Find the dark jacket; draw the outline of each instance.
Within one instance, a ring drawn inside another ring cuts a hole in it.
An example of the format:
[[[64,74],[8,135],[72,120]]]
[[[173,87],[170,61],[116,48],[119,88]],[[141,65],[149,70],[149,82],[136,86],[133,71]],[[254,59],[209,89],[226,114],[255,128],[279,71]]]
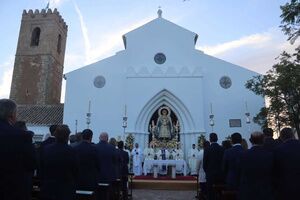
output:
[[[41,157],[42,152],[46,146],[49,146],[47,145],[55,143],[56,140],[55,137],[51,136],[49,137],[45,140],[42,142],[41,143],[38,149],[37,150],[37,165],[38,163],[37,172],[37,176],[40,177],[40,173]]]
[[[75,196],[75,181],[77,177],[78,169],[78,164],[74,150],[69,146],[65,143],[58,143],[54,143],[46,146],[43,151],[41,155],[41,178],[42,184],[41,193],[42,197],[46,197],[52,200],[73,200]]]
[[[260,146],[253,146],[252,148],[244,152],[241,156],[241,174],[240,191],[239,195],[240,199],[247,200],[254,200],[252,199],[261,200],[266,200],[273,199],[272,183],[273,165],[273,153]]]
[[[283,143],[276,148],[274,152],[275,162],[275,166],[276,186],[276,191],[278,191],[279,199],[295,199],[295,197],[299,197],[300,179],[300,144],[299,140],[290,140]]]
[[[101,141],[96,145],[98,160],[100,168],[100,172],[98,178],[98,182],[105,182],[110,183],[116,180],[116,163],[117,155],[115,147],[113,145],[109,144],[106,142]]]
[[[204,150],[203,164],[203,168],[206,174],[206,177],[208,184],[221,183],[223,182],[224,178],[222,167],[222,165],[224,150],[218,143],[212,143],[211,145]]]
[[[265,137],[264,143],[263,145],[266,150],[272,151],[276,148],[277,144],[273,138],[269,137],[267,137],[266,139]]]
[[[55,143],[56,139],[55,141],[55,137],[51,136],[49,137],[45,140],[42,142],[41,141],[40,147],[42,148],[50,144],[51,144]]]
[[[72,148],[75,150],[77,158],[79,162],[79,169],[78,178],[76,182],[76,189],[85,190],[91,190],[91,191],[95,190],[95,189],[97,185],[97,178],[99,174],[100,170],[97,154],[97,150],[95,146],[85,141],[81,141],[83,142]]]
[[[128,169],[129,157],[127,152],[123,150],[119,150],[121,149],[118,150],[121,158],[120,170],[120,174],[123,179],[128,177]]]
[[[240,157],[242,153],[244,151],[241,145],[236,145],[232,147],[226,150],[225,149],[223,160],[223,168],[225,177],[225,181],[226,185],[229,189],[237,189],[239,185],[240,173],[239,168],[240,170]]]
[[[0,168],[0,200],[23,200],[28,198],[28,175],[35,167],[35,152],[34,148],[32,144],[31,135],[19,129],[15,128],[8,123],[4,121],[0,121],[0,155],[1,159]]]

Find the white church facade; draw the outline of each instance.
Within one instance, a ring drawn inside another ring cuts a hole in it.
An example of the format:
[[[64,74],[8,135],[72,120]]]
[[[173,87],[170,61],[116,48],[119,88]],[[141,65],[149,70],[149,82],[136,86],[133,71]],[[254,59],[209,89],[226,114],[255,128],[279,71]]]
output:
[[[196,49],[195,45],[197,41],[198,35],[175,24],[161,17],[160,10],[159,17],[140,27],[124,35],[123,40],[125,49],[118,52],[113,56],[65,74],[66,80],[66,88],[63,123],[68,124],[72,131],[80,131],[88,127],[94,131],[93,141],[98,142],[99,134],[103,131],[108,132],[110,137],[114,137],[124,139],[127,134],[133,134],[136,142],[143,148],[149,143],[150,128],[157,125],[159,115],[158,111],[163,107],[169,109],[169,116],[173,126],[178,128],[179,140],[186,154],[191,147],[193,143],[197,144],[197,139],[202,133],[207,138],[210,132],[217,132],[220,141],[234,132],[240,132],[244,138],[248,139],[252,130],[261,130],[258,125],[253,123],[252,119],[264,105],[264,98],[255,95],[245,88],[246,81],[258,74],[241,67],[208,55]],[[126,124],[122,121],[125,115],[127,119]]]

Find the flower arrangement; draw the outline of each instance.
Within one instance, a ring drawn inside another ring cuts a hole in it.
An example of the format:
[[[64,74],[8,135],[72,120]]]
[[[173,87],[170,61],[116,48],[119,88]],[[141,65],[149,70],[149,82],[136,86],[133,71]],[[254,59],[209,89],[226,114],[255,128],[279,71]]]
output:
[[[204,143],[206,140],[205,136],[206,135],[202,134],[198,137],[198,148],[203,148],[204,144]]]
[[[227,135],[229,136],[225,137],[225,140],[229,140],[231,143],[231,135]]]
[[[125,146],[127,146],[127,148],[131,151],[133,149],[134,143],[135,138],[134,137],[132,133],[129,133],[126,137],[125,142]]]

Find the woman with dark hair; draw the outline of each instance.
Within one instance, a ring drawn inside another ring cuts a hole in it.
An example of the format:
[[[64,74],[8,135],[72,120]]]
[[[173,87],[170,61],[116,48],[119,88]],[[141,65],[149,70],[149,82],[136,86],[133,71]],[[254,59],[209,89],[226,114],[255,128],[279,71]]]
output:
[[[229,140],[225,140],[223,141],[222,142],[222,146],[224,149],[224,150],[228,149],[232,147],[231,141]]]
[[[242,140],[241,144],[244,150],[248,150],[248,144],[246,140],[247,139],[242,138]]]

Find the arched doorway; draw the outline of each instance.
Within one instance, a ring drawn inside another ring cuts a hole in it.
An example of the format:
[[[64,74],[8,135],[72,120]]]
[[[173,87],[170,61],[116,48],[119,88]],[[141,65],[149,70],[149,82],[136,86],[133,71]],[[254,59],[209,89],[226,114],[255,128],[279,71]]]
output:
[[[135,123],[135,131],[138,133],[149,133],[149,122],[151,122],[151,119],[158,109],[163,105],[165,105],[169,107],[176,116],[177,117],[180,124],[181,129],[181,133],[187,132],[195,129],[195,123],[189,111],[184,104],[179,98],[169,91],[165,89],[163,89],[163,90],[153,96],[145,105],[141,110],[139,114]]]

